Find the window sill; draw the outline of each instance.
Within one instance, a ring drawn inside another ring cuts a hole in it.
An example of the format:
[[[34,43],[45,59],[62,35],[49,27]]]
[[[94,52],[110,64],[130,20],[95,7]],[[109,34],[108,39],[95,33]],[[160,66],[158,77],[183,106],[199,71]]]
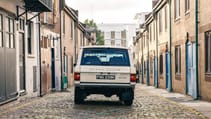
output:
[[[185,15],[189,15],[190,14],[190,10],[189,10],[185,12]]]
[[[28,55],[27,58],[35,58],[35,56],[33,55]]]
[[[177,80],[181,80],[181,74],[175,74],[175,79]]]
[[[205,81],[210,82],[211,82],[211,73],[205,73]]]
[[[175,22],[176,22],[180,21],[180,17],[176,18],[175,17]]]

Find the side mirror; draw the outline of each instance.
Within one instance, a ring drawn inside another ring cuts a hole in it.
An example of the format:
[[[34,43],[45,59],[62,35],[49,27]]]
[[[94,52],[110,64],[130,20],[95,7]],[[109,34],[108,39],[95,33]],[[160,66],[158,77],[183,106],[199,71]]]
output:
[[[77,64],[73,64],[74,68],[76,65]]]

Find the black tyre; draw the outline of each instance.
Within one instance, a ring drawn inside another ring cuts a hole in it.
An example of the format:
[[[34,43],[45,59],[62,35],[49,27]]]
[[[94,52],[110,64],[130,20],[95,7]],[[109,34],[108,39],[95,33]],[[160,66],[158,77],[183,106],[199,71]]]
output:
[[[75,87],[74,101],[75,104],[79,104],[83,102],[84,99],[83,99],[82,95],[83,93],[81,89],[77,87]]]
[[[126,100],[125,99],[124,104],[128,106],[132,105],[133,101],[134,100]]]

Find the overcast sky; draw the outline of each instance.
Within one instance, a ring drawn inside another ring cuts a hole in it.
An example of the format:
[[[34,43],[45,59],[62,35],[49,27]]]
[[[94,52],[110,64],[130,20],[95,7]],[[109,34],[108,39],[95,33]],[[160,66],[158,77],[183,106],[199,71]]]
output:
[[[77,10],[79,10],[79,19],[82,23],[85,19],[92,19],[97,23],[134,23],[134,21],[133,19],[136,13],[145,12],[150,12],[152,7],[152,0],[66,0],[67,5]]]

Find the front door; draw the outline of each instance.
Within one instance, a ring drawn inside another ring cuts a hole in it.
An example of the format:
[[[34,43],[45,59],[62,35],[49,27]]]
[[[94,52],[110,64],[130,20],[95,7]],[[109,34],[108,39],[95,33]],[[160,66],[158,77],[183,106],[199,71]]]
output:
[[[52,76],[52,88],[54,91],[55,87],[55,55],[54,48],[51,48],[51,56],[52,62],[51,60],[52,68],[51,66],[52,74],[51,72]]]
[[[197,44],[193,43],[190,42],[186,44],[186,68],[187,76],[186,74],[187,82],[187,94],[193,97],[193,98],[197,98],[197,94],[196,81],[196,51],[195,53],[196,49],[196,45]]]
[[[25,92],[25,56],[24,51],[25,47],[24,40],[24,33],[19,33],[19,64],[20,72],[19,70],[20,78],[20,90],[21,92]]]
[[[154,85],[157,89],[158,85],[158,81],[157,68],[157,64],[158,66],[157,61],[157,57],[155,57],[154,60]]]
[[[169,92],[171,90],[171,86],[170,75],[170,57],[169,52],[166,52],[166,65],[165,63],[166,69],[166,77],[165,75],[166,79],[166,88]]]

